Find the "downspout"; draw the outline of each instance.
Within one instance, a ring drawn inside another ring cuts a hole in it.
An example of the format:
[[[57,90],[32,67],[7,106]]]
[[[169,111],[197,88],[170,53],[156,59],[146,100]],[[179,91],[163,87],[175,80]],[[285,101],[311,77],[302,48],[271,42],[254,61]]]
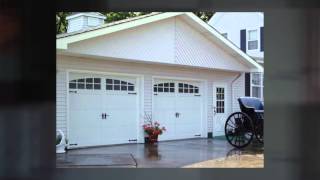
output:
[[[236,78],[232,80],[231,85],[231,107],[233,113],[233,102],[234,96],[233,87],[233,83],[241,77],[242,73],[240,73],[235,77]]]

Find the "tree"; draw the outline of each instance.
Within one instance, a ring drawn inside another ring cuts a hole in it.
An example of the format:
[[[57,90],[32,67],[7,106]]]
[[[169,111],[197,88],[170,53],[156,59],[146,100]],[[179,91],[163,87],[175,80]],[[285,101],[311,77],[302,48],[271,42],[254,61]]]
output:
[[[108,23],[116,21],[134,17],[143,15],[151,13],[152,12],[99,12],[106,16],[106,18],[105,22]],[[64,33],[66,32],[67,24],[66,17],[72,13],[70,12],[57,12],[56,15],[56,34]],[[194,12],[194,14],[195,14],[204,21],[206,22],[212,17],[213,13],[214,12]]]
[[[193,12],[193,13],[203,20],[203,21],[207,23],[212,16],[213,16],[214,12]]]
[[[56,34],[58,34],[66,32],[67,24],[66,17],[70,14],[72,13],[68,12],[57,12],[56,15]]]

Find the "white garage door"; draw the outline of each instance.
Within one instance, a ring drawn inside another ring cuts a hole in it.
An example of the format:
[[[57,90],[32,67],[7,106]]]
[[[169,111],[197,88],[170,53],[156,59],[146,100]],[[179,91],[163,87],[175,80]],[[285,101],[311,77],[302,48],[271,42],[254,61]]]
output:
[[[69,147],[75,147],[99,145],[119,144],[126,143],[132,143],[136,142],[137,136],[138,104],[136,78],[106,76],[85,74],[70,74],[69,89]]]
[[[154,95],[153,114],[153,120],[158,121],[161,125],[166,127],[167,131],[159,137],[159,140],[167,140],[176,139],[193,138],[201,136],[201,118],[202,114],[201,111],[202,107],[201,106],[200,83],[194,82],[181,81],[167,80],[155,80],[153,91]]]

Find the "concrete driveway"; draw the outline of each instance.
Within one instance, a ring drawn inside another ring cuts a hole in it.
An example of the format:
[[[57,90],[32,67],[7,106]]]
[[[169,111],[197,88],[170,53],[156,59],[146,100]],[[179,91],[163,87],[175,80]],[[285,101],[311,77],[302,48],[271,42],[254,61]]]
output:
[[[96,147],[70,150],[65,154],[57,154],[57,167],[132,167],[147,168],[151,167],[162,168],[175,168],[180,167],[193,168],[228,167],[263,167],[263,146],[254,143],[248,147],[242,150],[235,149],[224,140],[212,139],[189,139],[187,140],[180,140],[160,142],[154,145],[136,144],[130,144],[110,146]]]

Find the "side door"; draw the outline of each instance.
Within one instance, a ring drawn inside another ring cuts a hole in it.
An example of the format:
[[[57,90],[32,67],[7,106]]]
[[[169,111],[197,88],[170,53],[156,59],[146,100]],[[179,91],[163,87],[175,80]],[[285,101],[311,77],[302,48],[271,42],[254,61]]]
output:
[[[227,105],[227,88],[227,84],[225,83],[214,83],[213,86],[213,136],[223,136],[224,134],[224,130],[225,122],[227,118],[227,110],[228,112]]]

